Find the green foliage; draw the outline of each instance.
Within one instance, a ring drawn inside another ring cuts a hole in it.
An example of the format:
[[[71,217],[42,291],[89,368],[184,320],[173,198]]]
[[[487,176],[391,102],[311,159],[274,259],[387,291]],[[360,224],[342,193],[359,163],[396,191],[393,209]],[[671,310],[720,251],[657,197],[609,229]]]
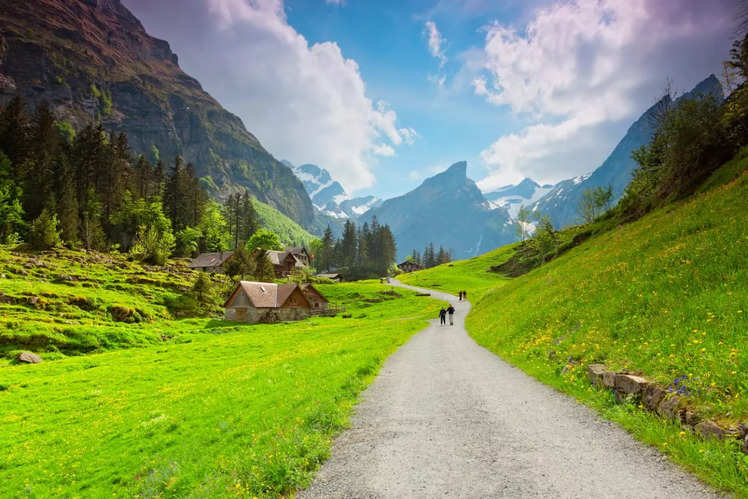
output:
[[[175,251],[176,256],[184,256],[195,257],[199,252],[199,243],[203,233],[199,229],[187,227],[177,233],[175,237],[176,240]]]
[[[56,215],[51,213],[45,208],[39,216],[31,223],[29,234],[29,242],[34,250],[47,250],[59,246],[61,242],[59,231],[59,222]]]
[[[0,151],[0,241],[7,242],[17,239],[19,232],[25,228],[24,213],[21,203],[22,191],[13,178],[13,173],[11,163],[7,156]]]
[[[528,227],[530,227],[531,213],[529,209],[523,205],[520,208],[516,218],[515,227],[518,235],[521,241],[524,241],[528,234]]]
[[[192,292],[195,300],[200,308],[210,310],[216,303],[216,298],[211,279],[204,273],[200,273],[197,277],[192,287]]]
[[[272,282],[275,278],[275,273],[274,268],[267,255],[267,250],[258,247],[254,252],[254,276],[257,281],[262,282]]]
[[[55,124],[59,134],[60,134],[68,145],[72,145],[75,139],[76,133],[71,123],[65,120],[61,121],[56,121]]]
[[[242,280],[246,280],[247,276],[254,275],[257,264],[256,260],[252,257],[252,253],[244,247],[240,246],[234,250],[233,256],[224,263],[224,270],[227,275],[235,279]]]
[[[579,211],[586,223],[592,223],[603,213],[608,209],[612,196],[612,185],[605,188],[599,186],[593,189],[591,188],[585,190],[582,194],[582,199],[580,200]]]
[[[161,231],[156,225],[141,225],[138,230],[135,240],[129,253],[141,261],[158,265],[164,265],[175,246],[175,239],[170,228]]]
[[[282,250],[283,248],[279,236],[267,229],[260,229],[254,233],[247,243],[246,246],[250,253],[256,249],[271,250]]]
[[[156,146],[155,144],[151,146],[151,153],[152,161],[157,164],[160,160],[160,151]]]
[[[555,257],[559,248],[559,238],[549,217],[545,215],[540,217],[533,239],[529,242],[533,248],[537,253],[539,263],[549,260]]]
[[[226,250],[228,246],[227,242],[230,238],[227,222],[221,211],[220,205],[212,200],[206,203],[200,222],[199,229],[202,235],[200,242],[200,247],[202,251],[209,252],[216,252]]]
[[[288,324],[252,325],[211,320],[172,321],[163,334],[179,335],[151,347],[47,361],[32,368],[23,365],[1,367],[4,390],[0,399],[0,447],[6,450],[0,472],[0,496],[14,496],[20,490],[39,496],[192,496],[219,497],[229,495],[273,497],[288,495],[305,486],[329,454],[333,437],[344,428],[361,391],[371,382],[384,360],[437,313],[437,302],[399,290],[400,296],[384,295],[381,284],[367,283],[324,285],[324,293],[334,302],[344,304],[354,318],[324,317]],[[121,328],[136,331],[146,326],[137,322]],[[365,312],[368,318],[355,318]]]

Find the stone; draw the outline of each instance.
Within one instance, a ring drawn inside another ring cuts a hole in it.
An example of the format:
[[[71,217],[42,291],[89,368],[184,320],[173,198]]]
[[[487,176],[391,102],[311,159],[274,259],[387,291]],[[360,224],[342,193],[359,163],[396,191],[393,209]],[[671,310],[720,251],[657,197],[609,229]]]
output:
[[[666,394],[665,389],[653,383],[647,385],[644,389],[642,393],[642,402],[645,407],[651,411],[656,411],[661,401],[665,398]]]
[[[681,406],[683,402],[681,397],[677,395],[672,395],[667,397],[666,397],[658,404],[657,411],[661,416],[671,419],[680,419]]]
[[[24,351],[19,353],[16,357],[17,362],[30,363],[37,364],[42,362],[42,359],[34,353]]]
[[[746,435],[743,437],[742,450],[742,452],[748,454],[748,434],[744,434]]]
[[[615,387],[615,383],[616,373],[612,371],[605,371],[603,374],[603,385],[608,388],[612,388],[611,389]]]
[[[600,364],[590,364],[587,369],[589,378],[592,385],[599,387],[603,387],[603,376],[606,369],[604,365]]]
[[[615,389],[625,394],[640,394],[649,383],[647,380],[639,376],[628,374],[617,374],[615,377]]]
[[[688,409],[683,412],[682,416],[683,418],[683,423],[688,426],[693,427],[697,426],[701,422],[701,418],[698,413]]]
[[[729,435],[728,431],[722,428],[714,422],[709,420],[705,420],[697,424],[694,428],[694,430],[705,438],[713,438],[722,439]]]

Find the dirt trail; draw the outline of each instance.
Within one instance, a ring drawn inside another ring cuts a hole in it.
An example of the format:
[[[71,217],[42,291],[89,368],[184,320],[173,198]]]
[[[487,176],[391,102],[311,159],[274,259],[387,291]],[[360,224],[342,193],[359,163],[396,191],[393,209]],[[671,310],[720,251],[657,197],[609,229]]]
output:
[[[431,292],[433,297],[452,302],[456,309],[455,326],[440,326],[436,319],[387,360],[374,383],[365,391],[350,428],[337,437],[330,457],[313,482],[299,497],[340,498],[385,497],[589,497],[662,498],[713,497],[713,491],[663,457],[660,453],[638,442],[617,425],[600,419],[593,411],[523,373],[476,344],[466,333],[463,323],[471,304],[444,293]],[[422,291],[393,281],[394,285]]]

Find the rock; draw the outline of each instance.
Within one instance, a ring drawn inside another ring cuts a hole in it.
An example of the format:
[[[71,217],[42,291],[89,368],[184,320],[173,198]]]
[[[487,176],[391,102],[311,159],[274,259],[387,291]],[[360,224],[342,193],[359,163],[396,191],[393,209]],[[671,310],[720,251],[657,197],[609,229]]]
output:
[[[697,426],[701,422],[701,418],[698,413],[688,409],[683,411],[682,418],[682,423],[688,426],[693,427]]]
[[[694,428],[695,431],[705,438],[712,438],[723,439],[726,437],[731,435],[731,432],[721,427],[714,422],[709,420],[705,420],[697,424]]]
[[[642,402],[645,407],[651,411],[656,411],[661,401],[665,398],[666,394],[665,389],[653,383],[647,385],[644,389],[642,393]]]
[[[683,401],[681,397],[677,395],[672,395],[665,398],[658,404],[657,411],[661,416],[671,419],[680,419],[681,408]]]
[[[640,394],[648,384],[647,380],[641,377],[629,374],[617,374],[615,377],[615,389],[625,394]]]
[[[603,374],[603,385],[608,388],[612,388],[611,389],[615,387],[615,383],[616,373],[612,371],[605,371]]]
[[[598,387],[604,387],[603,376],[606,370],[604,365],[600,364],[590,364],[587,369],[590,381],[591,384]]]
[[[42,359],[34,353],[24,351],[19,353],[16,357],[17,362],[30,363],[37,364],[42,362]]]

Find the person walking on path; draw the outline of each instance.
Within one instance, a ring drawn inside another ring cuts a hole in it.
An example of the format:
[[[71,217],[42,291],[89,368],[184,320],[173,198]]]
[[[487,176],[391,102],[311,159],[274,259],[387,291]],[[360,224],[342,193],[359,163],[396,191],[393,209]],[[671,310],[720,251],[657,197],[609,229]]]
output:
[[[446,314],[447,314],[446,310],[442,307],[439,312],[440,324],[441,325],[445,325],[446,323]]]
[[[466,299],[467,293],[467,291],[462,291],[462,298],[465,299]]]
[[[447,310],[448,315],[449,313],[449,318],[450,326],[452,326],[454,325],[453,318],[455,311],[454,307],[450,304]]]
[[[463,296],[463,292],[461,291],[458,292],[459,301],[462,301]]]

